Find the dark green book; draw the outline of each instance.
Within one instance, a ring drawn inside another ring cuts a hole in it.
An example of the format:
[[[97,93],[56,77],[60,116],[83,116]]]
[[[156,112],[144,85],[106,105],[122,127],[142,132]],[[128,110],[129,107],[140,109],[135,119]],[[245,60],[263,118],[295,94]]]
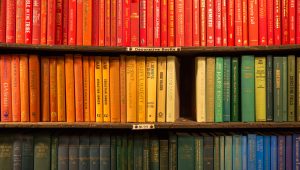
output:
[[[126,135],[122,135],[121,152],[121,170],[127,170],[128,166],[128,144],[127,135],[125,134]]]
[[[233,59],[232,57],[231,75],[231,107],[230,112],[231,110],[231,117],[230,115],[231,121],[236,122],[240,121],[240,109],[239,105],[240,95],[240,74],[239,63],[239,59],[236,57],[234,57]]]
[[[267,117],[267,121],[273,121],[273,99],[274,101],[273,92],[273,57],[270,55],[268,55],[266,59],[267,63],[266,61],[266,107]]]
[[[216,57],[215,75],[215,122],[223,122],[223,57]]]
[[[233,159],[232,157],[233,161],[233,170],[241,170],[242,168],[242,139],[240,135],[233,135],[232,139],[233,141],[232,140],[232,145],[233,153],[232,151]]]
[[[224,79],[223,92],[223,106],[224,104],[223,121],[226,122],[230,122],[231,120],[231,58],[229,57],[225,57],[224,60],[224,74],[223,81]]]
[[[255,81],[254,72],[254,68],[255,64],[253,55],[244,55],[242,56],[241,69],[241,94],[242,102],[241,106],[242,110],[241,109],[242,117],[242,121],[245,122],[254,122],[255,120],[255,86],[254,79]]]
[[[282,121],[287,121],[288,113],[288,107],[287,102],[288,102],[287,98],[288,94],[287,96],[288,92],[287,90],[288,68],[287,58],[286,56],[282,58],[283,62],[282,60],[282,74],[281,78],[282,82],[281,80],[282,86],[282,103],[283,101],[282,108],[282,117],[283,115]]]
[[[39,170],[37,169],[50,170],[50,157],[51,139],[50,134],[39,134],[35,136],[34,141],[34,169]]]
[[[117,166],[117,164],[116,166],[117,162],[116,158],[117,160],[117,156],[116,153],[117,155],[116,144],[116,137],[115,135],[111,135],[111,170],[116,170]]]
[[[214,138],[212,136],[206,135],[204,137],[203,149],[204,147],[203,152],[203,160],[204,164],[203,168],[204,170],[209,169],[213,169],[214,167]]]
[[[283,96],[282,91],[283,93],[282,87],[282,83],[283,69],[283,58],[281,57],[274,57],[273,64],[274,64],[273,68],[274,72],[273,71],[274,77],[273,83],[274,87],[274,121],[279,122],[283,121]]]
[[[178,169],[194,169],[195,165],[195,137],[187,133],[177,133],[178,141]]]
[[[79,138],[80,142],[79,151],[79,170],[82,170],[89,169],[90,158],[89,157],[89,135],[81,135]]]
[[[174,133],[169,133],[169,145],[168,143],[169,149],[169,169],[172,170],[177,170],[177,135]]]
[[[13,146],[13,169],[16,170],[21,170],[22,168],[22,135],[18,134],[17,133],[14,137]]]
[[[214,170],[220,170],[220,143],[219,136],[214,136]]]
[[[8,135],[1,134],[0,139],[0,170],[11,170],[13,167],[13,144],[12,137]]]
[[[111,152],[110,145],[110,135],[108,134],[102,134],[100,138],[100,169],[110,169],[110,164],[111,166],[110,161],[111,157],[110,150]]]
[[[159,140],[157,136],[151,136],[150,139],[149,144],[150,144],[149,148],[150,146],[150,161],[149,159],[150,169],[153,170],[159,170]],[[177,139],[176,137],[176,141],[177,143]],[[173,155],[172,155],[173,157],[175,156]],[[177,157],[176,155],[175,157]],[[177,147],[176,148],[177,150]]]
[[[223,136],[219,136],[220,144],[220,170],[224,170],[225,168],[225,137]]]
[[[90,154],[89,152],[90,156],[90,170],[99,170],[100,168],[100,137],[98,135],[94,134],[93,133],[90,137],[90,148],[89,146]]]
[[[225,136],[225,170],[232,170],[232,136]]]
[[[160,169],[169,169],[168,166],[168,158],[169,154],[168,151],[168,139],[160,139],[159,142],[159,165]]]
[[[195,170],[203,170],[203,136],[199,136],[198,134],[193,134],[195,139],[195,148],[194,152],[195,156]]]
[[[296,93],[295,86],[295,55],[289,55],[288,58],[288,86],[288,91],[287,89],[288,95],[287,99],[288,101],[288,121],[295,121],[295,91]]]
[[[56,135],[52,135],[51,140],[51,170],[57,170],[58,168],[58,156],[57,158],[58,154],[58,137]]]
[[[73,135],[69,137],[70,141],[69,142],[69,169],[76,170],[78,170],[79,166],[79,136],[75,135]]]
[[[28,134],[24,135],[23,134],[22,151],[22,170],[32,170],[34,168],[34,164],[33,163],[34,159],[33,140],[33,136],[31,135],[26,135]]]
[[[118,135],[116,137],[116,152],[117,160],[116,158],[117,162],[117,169],[120,170],[122,169],[122,136]]]
[[[57,159],[58,161],[57,162],[58,166],[58,170],[63,170],[68,169],[69,161],[69,154],[68,156],[69,150],[68,152],[69,146],[68,147],[69,141],[69,136],[65,135],[61,135],[60,137],[59,135],[58,142],[58,150],[57,154],[58,159]]]
[[[141,170],[143,167],[143,138],[141,134],[135,134],[134,137],[134,170]]]
[[[143,136],[143,170],[149,170],[149,155],[150,151],[149,150],[149,134],[147,133],[146,132]]]
[[[128,154],[127,158],[128,166],[128,170],[133,170],[134,168],[134,136],[133,134],[129,134],[128,137],[128,143],[127,154]]]

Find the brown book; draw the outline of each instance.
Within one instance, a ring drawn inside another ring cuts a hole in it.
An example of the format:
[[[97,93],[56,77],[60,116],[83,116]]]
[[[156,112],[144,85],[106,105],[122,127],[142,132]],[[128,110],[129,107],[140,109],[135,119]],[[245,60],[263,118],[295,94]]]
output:
[[[71,54],[67,54],[65,57],[65,69],[66,93],[66,110],[67,122],[75,122],[75,100],[74,85],[75,87],[74,80],[74,68],[73,55]]]
[[[29,55],[29,83],[30,101],[30,121],[33,122],[39,122],[40,120],[40,72],[39,59],[37,55]]]
[[[49,58],[45,56],[41,57],[41,108],[41,118],[43,122],[49,122],[50,120],[50,65]]]
[[[51,122],[56,122],[58,121],[57,106],[57,72],[57,68],[56,57],[50,57],[49,62],[50,72],[49,70],[50,77],[49,82],[50,80],[50,118]]]
[[[110,62],[109,66],[110,72],[110,99],[111,117],[111,122],[119,122],[121,121],[120,108],[120,73],[119,68],[120,70],[120,64],[119,57],[110,57]]]
[[[57,57],[57,107],[58,121],[60,122],[64,122],[66,121],[65,104],[65,73],[64,56],[61,56]]]
[[[214,122],[214,97],[215,77],[215,57],[207,57],[206,60],[206,78],[207,76],[206,83],[206,122]]]

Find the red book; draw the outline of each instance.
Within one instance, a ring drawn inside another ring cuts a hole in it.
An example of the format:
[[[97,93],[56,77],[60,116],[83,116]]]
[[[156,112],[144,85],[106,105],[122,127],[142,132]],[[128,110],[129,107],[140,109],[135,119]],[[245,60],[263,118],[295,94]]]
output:
[[[117,0],[117,46],[122,46],[123,44],[122,40],[123,38],[123,27],[122,29],[123,23],[122,17],[123,9],[123,5],[122,1],[124,0]]]
[[[175,46],[175,27],[174,27],[175,25],[174,20],[175,22],[174,16],[175,18],[175,10],[174,6],[175,4],[174,0],[168,0],[168,28],[168,46]]]
[[[83,0],[83,45],[86,46],[90,46],[92,42],[92,0]]]
[[[69,17],[68,19],[69,13],[69,0],[63,0],[63,12],[62,27],[62,44],[64,45],[68,45],[68,27]]]
[[[6,42],[6,0],[1,0],[0,3],[1,7],[0,5],[0,42]]]
[[[12,110],[12,121],[16,122],[20,122],[21,120],[21,109],[20,92],[20,63],[19,56],[17,55],[13,55],[11,59],[11,69],[12,93],[12,101],[13,105]],[[22,83],[24,83],[23,81]]]
[[[105,17],[105,46],[111,46],[111,7],[110,0],[105,0],[105,15],[104,13]]]
[[[191,0],[187,1],[185,0],[184,3],[184,46],[192,46],[193,44],[193,38],[192,40],[193,34],[193,1]]]
[[[94,46],[98,46],[99,44],[99,0],[93,0],[92,3],[92,18],[93,16],[92,21],[92,45]]]
[[[164,47],[168,46],[168,18],[166,10],[167,11],[168,11],[168,7],[167,0],[161,0],[161,11],[160,9],[161,15],[161,34],[160,32],[161,36],[161,46]]]
[[[248,46],[248,4],[247,0],[242,0],[242,6],[243,10],[242,8],[243,18],[243,34],[242,32],[243,36],[243,46]]]
[[[242,15],[242,0],[235,0],[235,15],[234,19],[235,19],[234,25],[235,29],[235,46],[242,46],[243,44],[243,23],[242,18],[243,20]]]
[[[193,27],[192,25],[193,29],[193,46],[199,46],[200,44],[200,9],[199,0],[193,0]]]
[[[281,14],[282,20],[282,44],[284,45],[289,44],[289,20],[288,16],[289,18],[288,10],[289,6],[288,8],[288,0],[282,0],[281,3],[282,1],[282,6],[281,11],[282,9],[282,16]]]
[[[11,80],[11,56],[5,55],[1,55],[1,63],[0,61],[1,69],[1,121],[4,122],[12,121],[12,99]]]
[[[48,0],[47,9],[48,9],[47,12],[47,44],[50,45],[54,45],[55,43],[55,27],[56,23],[55,25],[56,11],[56,0]]]
[[[200,0],[200,42],[201,46],[206,46],[207,42],[206,44],[206,36],[207,38],[206,34],[207,30],[206,32],[206,17],[207,19],[206,14],[206,0]]]
[[[117,0],[111,0],[111,46],[116,46],[117,44]]]
[[[222,7],[222,0],[215,0],[215,46],[222,46],[222,16],[223,14],[221,13]]]
[[[274,18],[274,45],[281,45],[281,9],[280,11],[281,7],[280,8],[281,4],[281,0],[274,0],[274,16],[273,14]]]
[[[105,44],[105,16],[104,12],[105,8],[105,4],[104,0],[99,0],[99,46],[104,46]]]
[[[259,45],[267,45],[267,13],[266,15],[267,9],[267,0],[259,0],[259,25],[258,23],[259,27]]]
[[[24,28],[25,22],[25,1],[23,0],[17,0],[16,3],[16,33],[17,31],[16,38],[16,43],[20,44],[24,44],[25,42],[25,26]],[[1,21],[0,22],[2,25]]]
[[[214,46],[215,42],[214,44],[214,26],[215,28],[214,21],[214,0],[207,0],[207,46]]]
[[[32,30],[32,44],[40,44],[41,40],[41,0],[33,0],[33,7]]]
[[[154,0],[154,46],[159,47],[161,42],[160,37],[161,36],[160,33],[161,26],[160,15],[160,0]]]
[[[76,0],[69,0],[68,21],[68,45],[76,45],[76,34],[77,36],[76,32],[77,30],[76,31],[77,22],[76,24],[77,19],[77,15],[76,17],[77,11],[77,7]]]
[[[296,44],[300,44],[300,16],[299,18],[300,14],[300,3],[297,2],[296,5],[296,17],[297,15],[296,20]]]
[[[295,44],[295,22],[296,18],[295,20],[296,17],[295,12],[296,14],[295,5],[296,5],[295,2],[296,4],[295,0],[289,0],[289,6],[288,4],[289,10],[288,8],[289,12],[288,10],[289,18],[288,16],[289,20],[289,44]]]
[[[222,15],[222,44],[223,46],[227,46],[227,33],[228,35],[227,30],[227,0],[222,0],[222,5],[221,9]]]
[[[131,34],[130,45],[133,46],[139,46],[139,0],[129,0],[131,1],[130,6],[130,30]]]
[[[234,46],[234,39],[235,41],[234,34],[234,13],[235,15],[234,8],[234,0],[228,0],[227,3],[227,22],[228,38],[227,36],[228,40],[227,42],[228,46]]]
[[[154,43],[153,40],[154,42],[153,36],[154,26],[153,22],[154,24],[153,14],[154,16],[154,3],[153,1],[155,0],[147,0],[147,5],[146,3],[147,8],[146,11],[147,9],[146,13],[147,17],[147,28],[146,26],[147,32],[147,46],[151,47],[151,45],[152,47]],[[173,2],[175,1],[173,0],[172,0]]]
[[[273,9],[273,0],[267,0],[267,31],[268,45],[273,45],[274,43],[274,21],[273,14],[274,16]]]
[[[55,44],[60,45],[62,44],[62,32],[63,34],[62,25],[63,20],[62,14],[63,4],[62,6],[63,0],[56,0],[56,11],[55,28]]]
[[[77,10],[76,16],[77,14],[77,19],[76,26],[77,24],[76,31],[77,32],[76,35],[77,35],[76,38],[76,45],[82,45],[83,43],[83,4],[82,0],[77,0],[77,7],[76,12]]]
[[[32,42],[32,0],[29,0],[25,1],[25,44],[31,44]]]
[[[47,44],[47,0],[41,0],[41,11],[40,26],[40,44]]]
[[[140,0],[140,39],[139,37],[140,41],[140,46],[147,46],[147,14],[146,16],[147,12],[146,10],[147,10],[146,6],[147,4],[147,0]]]
[[[6,43],[15,43],[16,41],[16,16],[16,0],[7,0],[6,9]]]
[[[184,25],[185,21],[184,20],[184,0],[175,0],[175,30],[176,46],[184,46]]]
[[[257,46],[258,44],[258,4],[257,0],[249,0],[248,3],[248,16],[249,30],[252,30],[250,31],[249,32],[249,45],[252,46]]]

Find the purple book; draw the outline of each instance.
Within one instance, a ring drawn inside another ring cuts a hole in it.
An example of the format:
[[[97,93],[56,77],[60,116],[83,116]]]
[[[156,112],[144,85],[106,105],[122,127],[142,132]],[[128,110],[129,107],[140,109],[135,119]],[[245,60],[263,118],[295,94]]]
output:
[[[286,154],[285,152],[286,156],[286,168],[284,169],[288,170],[292,170],[292,136],[290,135],[288,136],[286,136]]]

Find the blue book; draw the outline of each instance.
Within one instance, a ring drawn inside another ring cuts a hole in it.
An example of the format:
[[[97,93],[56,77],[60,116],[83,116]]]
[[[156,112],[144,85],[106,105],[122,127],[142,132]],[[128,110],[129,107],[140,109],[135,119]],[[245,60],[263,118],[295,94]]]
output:
[[[231,80],[230,82],[231,74],[231,57],[224,57],[223,70],[224,71],[223,74],[224,74],[223,79],[223,107],[224,105],[223,120],[225,122],[230,122],[231,118],[230,117],[231,110],[230,107],[231,103],[230,99],[231,95],[230,96]]]
[[[271,170],[277,170],[277,136],[271,136]]]
[[[300,134],[293,134],[293,149],[294,147],[293,152],[293,168],[294,170],[296,169],[300,169],[300,146],[299,148],[300,144]]]
[[[247,170],[247,141],[248,143],[247,139],[247,136],[242,136],[242,170]]]
[[[270,170],[271,168],[271,155],[270,144],[270,140],[271,140],[270,136],[264,136],[264,170]]]
[[[257,170],[263,170],[264,168],[264,157],[263,159],[264,147],[263,136],[259,135],[257,135],[256,140],[256,162]]]
[[[292,149],[293,151],[292,144],[292,137],[293,136],[290,135],[286,136],[286,140],[285,145],[286,143],[286,169],[292,169]]]
[[[241,170],[242,168],[242,137],[239,135],[234,135],[233,138],[233,154],[232,152],[233,156],[233,170]]]
[[[110,166],[111,165],[110,162],[111,157],[110,152],[110,135],[106,134],[105,134],[100,137],[100,169],[111,169]]]
[[[277,155],[278,169],[285,169],[285,136],[281,135],[277,137],[278,139],[278,148],[277,148],[278,150]]]
[[[256,134],[248,134],[248,138],[247,151],[247,164],[248,170],[252,170],[256,169]]]

